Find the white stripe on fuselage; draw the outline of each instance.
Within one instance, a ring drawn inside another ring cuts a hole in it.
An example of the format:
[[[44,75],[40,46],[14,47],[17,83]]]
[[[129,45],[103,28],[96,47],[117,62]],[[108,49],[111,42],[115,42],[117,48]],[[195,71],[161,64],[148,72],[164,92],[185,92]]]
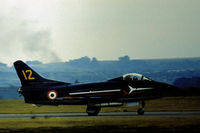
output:
[[[145,90],[154,89],[152,88],[134,88],[130,86],[128,86],[130,89],[129,94],[130,94],[134,91],[138,91]]]
[[[87,94],[91,94],[102,93],[115,92],[122,91],[120,89],[117,89],[113,90],[108,90],[94,91],[81,92],[77,92],[69,93],[69,95],[76,95]]]

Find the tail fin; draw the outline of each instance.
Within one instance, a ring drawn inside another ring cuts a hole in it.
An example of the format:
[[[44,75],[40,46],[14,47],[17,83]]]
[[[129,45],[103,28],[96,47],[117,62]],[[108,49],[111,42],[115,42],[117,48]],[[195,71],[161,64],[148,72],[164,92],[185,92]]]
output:
[[[22,86],[27,86],[39,84],[39,83],[44,82],[51,81],[49,80],[48,80],[42,77],[38,74],[32,69],[22,61],[19,60],[19,61],[14,62],[14,66],[16,70],[17,74],[20,79]]]

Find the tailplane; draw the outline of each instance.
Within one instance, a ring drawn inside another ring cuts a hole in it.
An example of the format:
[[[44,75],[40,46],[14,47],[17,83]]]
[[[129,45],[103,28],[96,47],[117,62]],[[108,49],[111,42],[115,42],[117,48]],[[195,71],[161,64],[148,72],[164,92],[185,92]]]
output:
[[[17,74],[20,79],[22,86],[27,86],[36,85],[42,83],[53,83],[53,82],[55,83],[56,81],[46,79],[41,76],[32,69],[22,61],[19,60],[19,61],[14,62],[14,66],[16,70]]]

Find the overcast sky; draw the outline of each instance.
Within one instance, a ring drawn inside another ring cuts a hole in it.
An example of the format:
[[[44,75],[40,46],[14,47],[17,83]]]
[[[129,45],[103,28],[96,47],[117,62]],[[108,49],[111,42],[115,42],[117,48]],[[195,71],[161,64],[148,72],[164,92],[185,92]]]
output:
[[[49,62],[66,61],[79,58],[83,56],[93,57],[97,57],[98,60],[109,60],[118,59],[119,56],[129,55],[131,59],[173,58],[188,57],[200,57],[200,0],[0,0],[0,62],[11,64],[16,60],[20,59],[25,61],[30,60],[39,60],[45,63]]]

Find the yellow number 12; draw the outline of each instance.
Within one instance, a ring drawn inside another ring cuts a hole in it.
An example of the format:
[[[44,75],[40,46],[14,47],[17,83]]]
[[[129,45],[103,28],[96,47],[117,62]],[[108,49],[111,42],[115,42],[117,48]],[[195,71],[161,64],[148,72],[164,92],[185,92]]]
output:
[[[27,80],[34,80],[36,78],[32,77],[32,71],[30,70],[25,70],[27,71],[22,70],[23,75],[26,81]]]

